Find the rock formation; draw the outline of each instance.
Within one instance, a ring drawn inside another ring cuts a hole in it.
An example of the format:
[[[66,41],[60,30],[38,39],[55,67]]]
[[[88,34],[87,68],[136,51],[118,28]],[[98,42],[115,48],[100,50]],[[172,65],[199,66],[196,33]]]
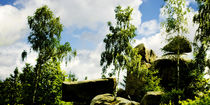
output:
[[[142,93],[142,88],[144,87],[145,81],[141,79],[138,75],[138,73],[131,73],[131,71],[127,71],[126,86],[126,93],[130,96],[132,100],[139,101],[140,101],[140,99],[144,96],[140,97],[139,96],[141,93],[142,95],[145,93]],[[144,44],[140,44],[135,47],[138,51],[138,55],[139,53],[142,57],[141,61],[139,61],[143,63],[141,64],[145,64],[148,68],[151,67],[151,63],[155,61],[156,59],[156,55],[153,50],[152,50],[145,48]]]
[[[159,59],[154,62],[154,67],[159,70],[159,75],[161,79],[160,81],[160,85],[164,87],[165,89],[169,91],[173,88],[177,86],[177,60],[175,59],[167,59],[161,58],[163,59]],[[184,88],[183,87],[188,85],[190,83],[191,79],[189,76],[190,71],[193,70],[192,62],[188,61],[184,59],[180,59],[180,80],[184,80],[185,81],[180,81],[180,88]]]
[[[138,55],[139,53],[142,57],[142,62],[150,63],[156,60],[156,56],[157,57],[153,50],[147,49],[144,45],[143,43],[142,43],[138,45],[134,48],[138,50]]]
[[[102,94],[100,95],[99,95],[93,98],[93,100],[92,100],[90,105],[140,105],[140,103],[133,101],[128,100],[120,97],[116,97],[116,100],[112,94]]]
[[[90,80],[74,82],[63,82],[62,87],[62,99],[63,101],[83,102],[89,102],[96,96],[100,94],[109,93],[113,93],[116,87],[116,79],[114,78],[108,78],[106,79]]]
[[[155,91],[150,91],[152,92],[148,92],[146,93],[141,101],[141,105],[159,105],[161,101],[161,95],[165,94],[163,92]]]

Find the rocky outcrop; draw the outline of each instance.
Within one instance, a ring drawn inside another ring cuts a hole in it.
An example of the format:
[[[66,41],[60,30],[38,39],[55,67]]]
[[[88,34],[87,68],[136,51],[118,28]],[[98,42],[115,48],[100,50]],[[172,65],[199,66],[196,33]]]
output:
[[[141,101],[141,105],[159,105],[161,101],[161,95],[165,94],[164,93],[159,91],[150,91],[152,92],[148,92],[146,93]]]
[[[192,51],[192,47],[189,40],[185,37],[181,35],[179,36],[180,35],[176,36],[166,45],[162,48],[163,51],[167,53],[167,55],[170,54],[178,54],[178,50],[180,55],[181,54],[188,53]]]
[[[159,59],[154,62],[154,67],[159,70],[159,75],[161,79],[160,81],[160,85],[164,87],[164,89],[168,90],[169,91],[175,87],[177,86],[177,60],[175,59],[167,59],[161,58],[163,59]],[[187,76],[191,74],[190,73],[189,71],[193,70],[193,65],[192,67],[193,63],[190,61],[188,61],[184,59],[180,59],[180,80],[184,80],[185,81],[180,81],[180,88],[184,88],[184,87],[189,85],[191,80],[190,76]]]
[[[127,71],[126,86],[126,93],[130,96],[132,100],[139,101],[140,101],[143,96],[146,93],[143,93],[143,88],[146,81],[140,77],[139,78],[139,74],[133,71]],[[138,55],[139,53],[142,57],[141,61],[139,61],[143,63],[141,64],[145,64],[147,68],[151,67],[151,63],[155,61],[157,56],[156,55],[153,50],[148,49],[143,45],[145,44],[140,44],[135,47],[135,49],[139,50],[138,51]]]
[[[102,94],[100,95],[99,95],[93,98],[93,100],[92,100],[90,105],[140,105],[140,103],[133,101],[128,100],[120,97],[116,97],[116,100],[112,94]]]
[[[116,79],[114,78],[108,78],[106,79],[90,80],[74,82],[63,82],[62,87],[62,99],[63,101],[83,102],[89,102],[96,96],[100,94],[109,93],[111,93],[112,94],[116,87]]]
[[[142,61],[148,63],[150,63],[156,60],[157,57],[153,50],[147,49],[144,45],[143,43],[142,43],[138,45],[134,48],[138,50],[138,55],[139,53],[142,57]]]

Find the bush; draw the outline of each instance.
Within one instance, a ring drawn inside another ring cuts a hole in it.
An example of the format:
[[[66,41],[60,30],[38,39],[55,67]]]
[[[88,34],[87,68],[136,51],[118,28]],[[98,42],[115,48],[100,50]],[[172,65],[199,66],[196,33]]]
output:
[[[207,93],[199,97],[195,97],[195,100],[187,99],[188,100],[179,101],[180,104],[185,105],[210,105],[210,89]]]
[[[162,94],[161,100],[161,104],[167,104],[167,105],[169,104],[172,105],[170,104],[174,105],[178,105],[179,100],[183,97],[184,97],[183,90],[178,89],[180,90],[172,89],[172,91],[168,92],[166,92],[163,96]]]

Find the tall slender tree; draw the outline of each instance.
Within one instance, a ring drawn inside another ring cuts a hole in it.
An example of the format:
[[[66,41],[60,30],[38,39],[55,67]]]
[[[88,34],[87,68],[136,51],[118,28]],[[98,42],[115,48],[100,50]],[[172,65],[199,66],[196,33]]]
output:
[[[184,0],[164,0],[165,2],[164,9],[165,10],[161,13],[166,16],[166,20],[160,24],[163,26],[161,27],[165,28],[167,35],[167,41],[169,41],[169,44],[164,47],[163,50],[169,54],[176,54],[177,62],[177,88],[179,88],[179,84],[180,80],[179,81],[180,69],[179,65],[180,61],[180,55],[186,52],[191,52],[191,47],[189,41],[183,36],[188,33],[188,29],[186,28],[187,22],[187,18],[185,15],[189,12],[189,8],[186,7],[186,1]],[[185,50],[184,48],[181,48],[185,46],[182,44],[187,44],[187,46],[190,46],[189,50]]]
[[[44,64],[48,62],[50,60],[52,60],[57,63],[58,62],[63,61],[64,57],[66,60],[66,62],[72,59],[72,55],[76,55],[76,51],[72,51],[72,49],[69,43],[67,42],[63,45],[60,44],[61,35],[62,29],[63,31],[63,26],[60,22],[60,21],[59,17],[55,17],[52,11],[45,5],[40,8],[37,9],[34,15],[35,16],[30,16],[28,17],[28,21],[29,27],[31,30],[30,34],[28,38],[28,41],[31,45],[32,50],[36,52],[38,52],[38,56],[37,63],[34,69],[35,71],[35,86],[33,96],[33,102],[35,105],[36,96],[36,92],[38,87],[38,83],[43,81],[38,81],[43,79],[39,79],[40,77],[41,70],[43,69]],[[27,56],[27,52],[25,51],[23,51],[22,55],[23,59]]]
[[[130,23],[131,19],[131,16],[133,9],[129,7],[125,8],[127,9],[122,9],[122,7],[121,6],[117,6],[115,10],[115,12],[116,26],[113,26],[111,22],[108,22],[109,29],[111,33],[107,34],[105,39],[104,40],[105,46],[105,50],[101,55],[101,59],[100,63],[103,68],[102,72],[103,76],[107,71],[107,69],[110,65],[114,64],[112,65],[114,66],[113,73],[118,72],[118,76],[117,81],[119,84],[119,79],[120,71],[126,68],[127,59],[131,58],[129,56],[129,55],[133,48],[132,49],[131,43],[136,35],[135,33],[136,27]]]

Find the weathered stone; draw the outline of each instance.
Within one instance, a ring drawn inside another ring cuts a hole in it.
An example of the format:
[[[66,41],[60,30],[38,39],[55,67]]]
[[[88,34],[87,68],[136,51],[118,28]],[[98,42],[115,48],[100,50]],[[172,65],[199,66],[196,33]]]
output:
[[[63,82],[62,87],[62,100],[66,101],[81,102],[89,102],[97,95],[107,93],[113,93],[116,87],[116,79],[114,78],[108,78],[106,79],[90,80],[74,82]]]
[[[188,53],[192,51],[192,47],[189,40],[185,37],[181,35],[179,36],[180,35],[176,36],[166,45],[162,48],[162,50],[167,52],[171,54],[178,54],[178,50],[179,52],[179,54]]]
[[[133,101],[128,100],[124,98],[118,97],[116,97],[116,100],[112,94],[102,94],[100,95],[99,95],[93,98],[93,100],[92,100],[90,105],[140,105],[140,103]]]
[[[157,57],[153,50],[147,49],[144,45],[143,43],[142,43],[138,45],[134,48],[138,50],[138,55],[139,53],[142,57],[142,61],[148,63],[150,63],[156,60]]]
[[[150,91],[152,92],[148,92],[146,93],[141,101],[141,105],[159,105],[161,101],[161,95],[165,94],[164,93],[159,91]]]
[[[163,59],[159,59],[154,62],[154,67],[159,70],[159,75],[161,79],[160,81],[160,85],[164,87],[164,89],[168,90],[169,91],[175,87],[177,86],[177,60],[175,59],[167,59],[161,58]],[[190,71],[193,70],[193,66],[191,65],[193,65],[191,61],[188,61],[184,59],[180,59],[180,65],[179,63],[180,71],[180,80],[186,80],[184,81],[180,81],[180,88],[185,88],[183,87],[188,86],[191,80],[188,75],[190,75]]]

